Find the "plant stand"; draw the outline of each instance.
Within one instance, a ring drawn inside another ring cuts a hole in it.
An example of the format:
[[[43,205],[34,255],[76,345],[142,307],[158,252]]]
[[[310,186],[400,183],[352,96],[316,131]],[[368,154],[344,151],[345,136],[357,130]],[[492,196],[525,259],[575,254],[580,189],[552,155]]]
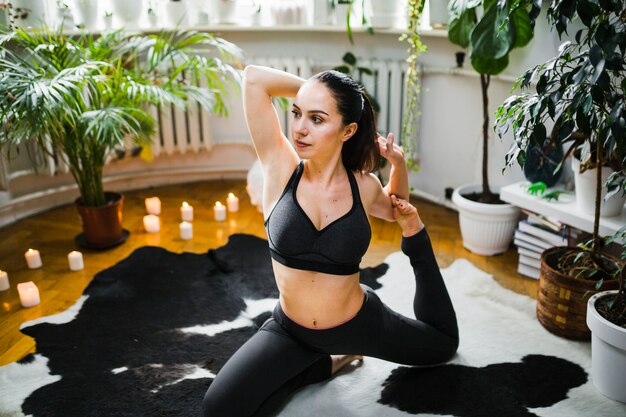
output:
[[[606,291],[595,295],[589,298],[586,319],[592,334],[592,380],[597,389],[607,397],[626,404],[626,330],[608,321],[597,312],[595,305],[597,300],[617,291]]]

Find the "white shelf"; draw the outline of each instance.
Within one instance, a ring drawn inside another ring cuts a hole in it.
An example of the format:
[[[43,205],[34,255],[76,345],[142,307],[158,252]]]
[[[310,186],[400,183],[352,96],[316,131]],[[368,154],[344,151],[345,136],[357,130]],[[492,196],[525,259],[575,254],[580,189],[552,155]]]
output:
[[[592,234],[594,217],[581,212],[576,203],[575,194],[562,194],[557,201],[548,201],[539,197],[528,194],[526,190],[529,184],[528,182],[522,181],[503,187],[500,191],[500,198],[504,201],[539,214],[555,218],[564,223]],[[626,224],[626,210],[624,210],[620,216],[608,217],[601,217],[599,231],[600,235],[605,236],[612,235]]]

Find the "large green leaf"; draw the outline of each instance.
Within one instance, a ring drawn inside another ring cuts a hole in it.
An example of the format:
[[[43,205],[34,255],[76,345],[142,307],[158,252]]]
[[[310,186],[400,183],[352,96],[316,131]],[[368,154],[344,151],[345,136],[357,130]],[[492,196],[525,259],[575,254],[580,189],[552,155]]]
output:
[[[473,54],[486,58],[501,58],[507,54],[512,49],[515,42],[515,27],[510,21],[506,22],[507,18],[507,8],[500,9],[496,3],[492,3],[485,11],[483,16],[471,32],[470,38]]]
[[[530,15],[526,9],[522,7],[518,9],[512,14],[511,19],[513,22],[515,33],[515,41],[514,48],[520,48],[525,46],[532,40],[533,36],[533,27],[531,21]]]
[[[498,58],[479,56],[473,53],[471,55],[471,62],[472,66],[478,73],[488,75],[496,75],[502,72],[508,66],[509,60],[508,55]]]
[[[465,48],[469,47],[470,38],[470,34],[477,21],[477,17],[475,8],[481,4],[481,0],[453,0],[449,3],[450,19],[448,29],[448,37],[451,42]]]

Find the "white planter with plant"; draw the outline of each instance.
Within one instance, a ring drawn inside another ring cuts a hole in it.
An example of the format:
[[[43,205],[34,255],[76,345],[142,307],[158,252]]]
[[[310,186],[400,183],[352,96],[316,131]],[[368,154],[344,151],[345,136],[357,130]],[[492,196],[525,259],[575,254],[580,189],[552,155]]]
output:
[[[89,31],[96,30],[98,25],[98,0],[73,0],[70,4],[73,15],[75,25],[78,25]]]
[[[404,0],[370,0],[372,13],[370,21],[373,28],[386,28],[404,26],[405,4]]]
[[[138,24],[143,8],[142,1],[130,0],[110,0],[115,17],[124,28],[138,28]]]
[[[482,125],[482,165],[481,170],[482,182],[480,188],[457,188],[453,200],[459,208],[461,228],[465,247],[476,253],[488,255],[505,251],[510,244],[514,228],[510,229],[510,221],[517,220],[517,215],[511,205],[500,201],[499,196],[491,190],[488,172],[488,154],[491,128],[488,92],[492,75],[497,75],[507,68],[509,61],[509,55],[512,50],[526,46],[534,36],[534,23],[530,17],[538,14],[541,6],[535,2],[501,2],[482,0],[473,1],[453,1],[450,5],[450,21],[448,37],[451,42],[464,48],[470,47],[471,65],[480,75],[483,116]],[[490,244],[478,243],[476,234],[480,233],[478,222],[491,216],[499,218],[493,226],[489,226]],[[496,23],[499,18],[515,13],[515,19],[510,19],[507,25]],[[485,214],[478,219],[480,210]],[[500,239],[509,239],[505,243]],[[502,209],[494,207],[501,205]]]
[[[180,27],[184,27],[188,25],[188,8],[186,2],[171,0],[169,0],[163,3],[164,11],[164,22],[167,28],[171,28]]]
[[[226,24],[231,24],[236,23],[237,19],[236,12],[237,3],[236,0],[213,0],[212,3],[213,7],[213,11],[215,18],[215,23]]]
[[[9,9],[10,17],[13,25],[26,28],[33,27],[31,28],[40,27],[47,24],[48,14],[48,2],[45,0],[11,0],[10,2],[12,7]]]
[[[485,204],[476,202],[464,197],[464,195],[480,192],[481,185],[465,185],[454,190],[452,200],[459,210],[459,219],[461,232],[463,239],[463,246],[467,249],[476,254],[489,256],[505,252],[509,249],[510,244],[519,218],[520,209],[510,204]]]
[[[571,167],[574,175],[577,205],[582,212],[591,216],[595,214],[596,174],[596,168],[588,169],[581,173],[580,170],[581,163],[577,158],[573,157],[571,163]],[[607,188],[603,186],[601,196],[600,217],[610,217],[620,215],[623,209],[626,198],[624,194],[620,192],[611,195],[608,200],[604,200],[607,194]],[[606,183],[609,177],[614,171],[609,167],[602,167],[601,180],[602,184]]]
[[[614,298],[619,291],[605,291],[594,295],[588,300],[587,315],[587,324],[592,334],[592,380],[597,389],[607,397],[626,404],[626,328],[619,326],[608,320],[597,309],[603,303],[607,303],[609,297]]]

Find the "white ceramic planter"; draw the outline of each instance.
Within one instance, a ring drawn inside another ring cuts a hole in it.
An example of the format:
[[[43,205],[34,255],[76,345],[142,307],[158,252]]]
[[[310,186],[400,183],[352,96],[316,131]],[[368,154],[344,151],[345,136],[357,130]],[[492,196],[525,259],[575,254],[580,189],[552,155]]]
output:
[[[236,10],[237,4],[235,0],[213,0],[213,15],[215,18],[215,23],[224,24],[232,24],[237,22],[236,14]]]
[[[447,28],[449,18],[448,7],[449,0],[429,0],[429,10],[430,26],[436,29]]]
[[[605,291],[596,294],[588,300],[587,309],[587,324],[592,333],[592,380],[597,389],[607,397],[626,404],[626,330],[610,322],[602,317],[595,308],[596,301],[603,296],[617,291]]]
[[[404,0],[371,0],[371,11],[372,9],[371,23],[374,28],[387,28],[399,26],[404,24],[403,20],[405,12]]]
[[[48,14],[47,9],[47,2],[44,0],[13,0],[9,3],[13,4],[10,12],[12,15],[14,25],[25,28],[41,26],[48,23],[47,18]]]
[[[580,166],[580,162],[577,158],[572,158],[571,168],[574,173],[576,196],[577,205],[582,212],[591,216],[595,216],[595,197],[596,169],[588,170],[581,174],[579,172]],[[622,193],[618,193],[612,196],[608,201],[603,201],[607,191],[603,185],[602,194],[602,199],[600,213],[601,217],[613,217],[621,214],[624,206],[625,199]],[[613,171],[608,167],[602,167],[602,184],[604,184]]]
[[[164,13],[163,13],[166,26],[169,28],[184,27],[188,25],[188,17],[187,2],[174,2],[168,0],[164,5]]]
[[[138,28],[138,24],[143,8],[143,2],[138,0],[110,0],[113,8],[113,14],[123,27]]]
[[[73,15],[73,18],[75,25],[82,25],[85,30],[92,31],[97,29],[98,23],[98,0],[73,0],[70,4]]]
[[[510,204],[487,204],[475,202],[461,195],[481,191],[481,185],[465,185],[454,190],[452,200],[458,208],[461,232],[463,239],[463,246],[472,252],[481,255],[493,255],[507,251],[512,240],[520,213],[520,209]]]

